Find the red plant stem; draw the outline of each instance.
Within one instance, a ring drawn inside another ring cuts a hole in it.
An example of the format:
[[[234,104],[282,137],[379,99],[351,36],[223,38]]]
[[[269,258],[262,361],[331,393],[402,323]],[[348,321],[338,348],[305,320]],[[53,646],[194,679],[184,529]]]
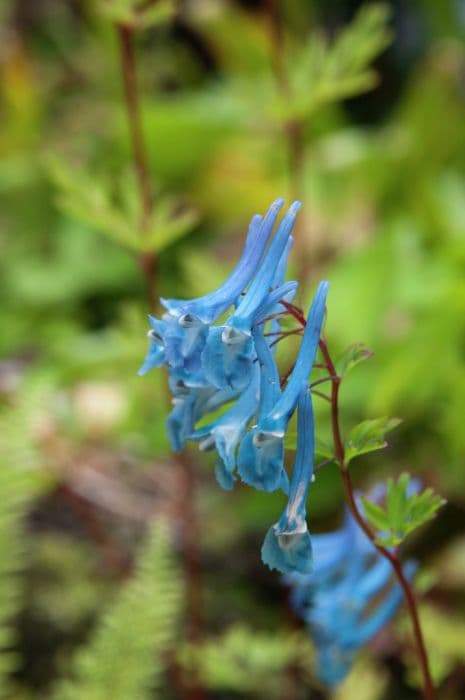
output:
[[[153,200],[147,154],[143,135],[134,46],[133,28],[127,25],[115,24],[118,37],[123,87],[131,141],[134,169],[140,196],[140,208],[139,229],[141,236],[145,236],[153,207]],[[154,308],[156,301],[156,276],[157,260],[155,254],[151,252],[144,252],[139,255],[139,265],[146,283],[148,297],[150,308]]]
[[[186,591],[186,604],[187,637],[191,643],[199,644],[203,637],[202,594],[199,548],[199,523],[195,506],[195,473],[189,454],[185,452],[175,457],[180,467],[181,483],[180,515],[183,523],[183,545],[182,552]],[[131,138],[134,169],[138,186],[140,202],[140,211],[139,230],[141,236],[145,236],[154,205],[152,193],[146,146],[144,141],[138,88],[134,47],[134,29],[128,25],[116,24],[120,50],[120,58],[126,108]],[[157,259],[153,253],[147,252],[139,255],[139,266],[146,283],[148,304],[151,309],[156,305],[156,277]],[[196,678],[193,683],[184,685],[184,697],[188,700],[206,700],[207,696],[206,692]]]
[[[290,196],[303,201],[305,193],[304,189],[305,175],[305,158],[306,154],[303,124],[300,119],[293,117],[283,119],[282,131],[287,151],[288,169],[290,184]],[[284,103],[288,103],[291,96],[291,88],[284,58],[284,38],[283,27],[280,15],[278,0],[264,0],[264,7],[269,28],[272,66],[278,90]],[[307,259],[306,250],[309,244],[300,231],[300,235],[295,235],[296,245],[301,249],[298,257],[299,273],[299,279],[305,280],[307,276]],[[295,225],[295,232],[299,234],[300,225],[298,218]]]
[[[345,496],[351,512],[359,526],[377,549],[379,553],[389,561],[396,577],[403,591],[412,625],[414,637],[423,678],[423,693],[425,700],[437,700],[430,672],[428,656],[421,627],[416,600],[413,589],[404,573],[396,551],[391,551],[376,542],[376,536],[360,512],[357,504],[349,471],[345,459],[345,450],[340,427],[339,412],[339,393],[342,377],[338,376],[337,372],[325,339],[321,337],[319,347],[324,359],[324,365],[331,379],[331,418],[333,441],[336,459],[342,479]],[[304,326],[306,325],[306,320],[301,310],[290,304],[282,302],[290,314]]]
[[[283,99],[287,100],[290,96],[291,89],[284,59],[284,38],[283,27],[280,15],[278,0],[265,0],[265,8],[268,21],[272,52],[271,56],[276,83]],[[295,197],[300,197],[303,189],[303,173],[305,162],[305,150],[303,142],[303,126],[299,119],[285,119],[283,130],[287,143],[289,163],[289,171],[291,182],[291,194]]]
[[[405,576],[396,551],[393,552],[377,543],[375,534],[361,514],[357,504],[349,471],[345,459],[345,451],[340,428],[339,415],[339,391],[342,379],[337,373],[325,340],[321,338],[319,346],[324,358],[327,370],[332,379],[331,406],[331,416],[333,440],[336,458],[338,463],[347,502],[351,511],[359,526],[377,549],[379,553],[389,561],[402,588],[410,616],[419,659],[423,677],[423,692],[425,700],[435,700],[436,696],[429,667],[429,662],[420,622],[415,596],[411,585]]]

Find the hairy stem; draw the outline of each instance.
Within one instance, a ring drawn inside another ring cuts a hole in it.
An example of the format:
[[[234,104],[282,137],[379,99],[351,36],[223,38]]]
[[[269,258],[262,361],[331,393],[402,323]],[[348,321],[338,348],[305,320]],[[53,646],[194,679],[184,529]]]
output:
[[[146,234],[153,207],[153,200],[146,146],[144,141],[136,67],[134,44],[134,31],[132,27],[117,23],[116,28],[118,36],[122,78],[125,102],[130,134],[134,169],[139,193],[140,203],[139,232],[142,237]],[[150,308],[154,307],[156,300],[156,274],[157,262],[155,254],[150,252],[144,252],[139,255],[139,265],[146,284],[147,294]]]

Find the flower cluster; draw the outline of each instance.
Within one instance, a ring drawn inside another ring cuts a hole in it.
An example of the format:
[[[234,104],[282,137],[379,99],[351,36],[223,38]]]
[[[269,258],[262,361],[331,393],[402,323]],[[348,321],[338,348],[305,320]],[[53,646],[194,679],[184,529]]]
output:
[[[374,545],[360,528],[351,513],[347,510],[343,525],[339,530],[326,534],[314,535],[312,539],[315,562],[313,573],[306,575],[295,573],[285,577],[291,588],[291,598],[294,609],[306,624],[317,649],[317,674],[322,683],[329,687],[333,687],[342,681],[350,670],[358,649],[369,641],[386,624],[396,611],[402,599],[402,591],[398,582],[394,580],[391,566],[388,560],[380,555]],[[403,566],[406,578],[411,579],[416,569],[416,563],[409,561]],[[376,487],[371,496],[380,497],[383,487]]]
[[[198,441],[200,450],[217,450],[216,477],[223,488],[232,489],[238,473],[244,483],[269,493],[281,488],[288,496],[287,505],[279,521],[271,527],[265,539],[262,552],[264,562],[284,573],[298,572],[305,574],[312,570],[312,549],[306,521],[306,497],[313,473],[314,425],[311,395],[308,380],[315,358],[325,311],[328,283],[323,281],[319,284],[310,309],[300,348],[292,371],[282,388],[274,355],[274,342],[280,333],[280,318],[295,296],[298,282],[284,280],[288,258],[293,243],[292,230],[301,204],[295,201],[275,228],[276,221],[284,202],[280,198],[272,204],[265,216],[254,215],[250,223],[243,253],[235,269],[220,287],[208,295],[192,300],[160,299],[166,311],[161,319],[150,316],[150,348],[139,373],[144,374],[154,367],[167,366],[173,406],[167,421],[167,430],[173,451],[181,451],[188,440]],[[298,409],[298,441],[294,469],[290,483],[284,464],[284,438],[290,419]],[[204,421],[223,406],[223,413],[205,425]]]

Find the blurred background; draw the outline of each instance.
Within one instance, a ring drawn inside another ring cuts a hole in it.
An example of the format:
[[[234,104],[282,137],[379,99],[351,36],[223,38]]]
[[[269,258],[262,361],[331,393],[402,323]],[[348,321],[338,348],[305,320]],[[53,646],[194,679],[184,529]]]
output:
[[[398,700],[419,698],[417,665],[408,623],[402,614],[363,651],[351,675],[331,697],[314,679],[312,643],[288,610],[286,588],[259,560],[262,537],[281,511],[284,497],[256,492],[238,485],[232,495],[221,491],[213,475],[213,457],[192,451],[177,460],[170,453],[164,426],[169,405],[162,370],[141,379],[136,373],[147,349],[147,311],[157,311],[157,296],[195,296],[210,291],[224,278],[240,254],[249,218],[279,196],[303,201],[290,274],[304,281],[297,302],[306,308],[319,278],[331,280],[326,331],[334,355],[362,341],[375,355],[351,371],[342,388],[342,422],[345,431],[363,419],[389,415],[403,418],[384,451],[355,460],[351,468],[358,489],[408,469],[447,498],[447,507],[407,545],[408,554],[420,560],[421,612],[441,700],[465,698],[465,215],[465,3],[461,0],[394,0],[383,5],[347,0],[185,0],[177,3],[112,0],[3,0],[0,7],[0,328],[0,487],[0,695],[12,699],[225,700],[239,698]],[[335,466],[319,471],[309,502],[310,530],[327,531],[341,523],[343,497]],[[318,430],[323,439],[328,432],[327,404],[317,405]],[[281,356],[296,349],[292,339]]]

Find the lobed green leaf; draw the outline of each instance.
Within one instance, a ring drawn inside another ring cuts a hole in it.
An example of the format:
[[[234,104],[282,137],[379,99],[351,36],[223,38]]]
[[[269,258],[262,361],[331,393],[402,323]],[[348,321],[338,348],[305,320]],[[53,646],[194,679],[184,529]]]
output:
[[[398,418],[382,417],[377,419],[371,419],[363,421],[351,430],[345,444],[345,454],[346,464],[349,464],[351,460],[360,455],[381,449],[387,446],[385,438],[386,434],[396,428],[402,421]]]
[[[366,499],[362,499],[364,514],[367,520],[378,534],[376,541],[383,546],[396,547],[413,531],[433,518],[438,510],[446,502],[438,495],[429,487],[420,493],[416,492],[409,474],[403,473],[396,481],[389,479],[387,483],[384,507],[377,503],[370,502]]]

